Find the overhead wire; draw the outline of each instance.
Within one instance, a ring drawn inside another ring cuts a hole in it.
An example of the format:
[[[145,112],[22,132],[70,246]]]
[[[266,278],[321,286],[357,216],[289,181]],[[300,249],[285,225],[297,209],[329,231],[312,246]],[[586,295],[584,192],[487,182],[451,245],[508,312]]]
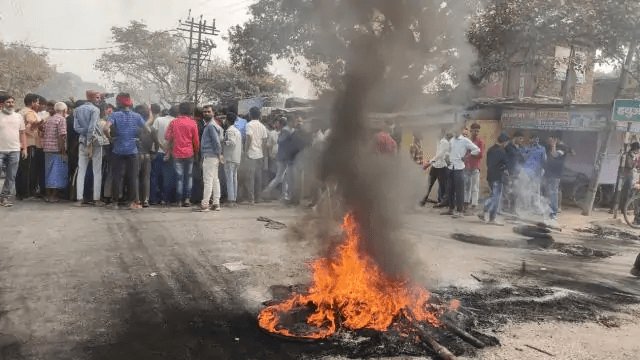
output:
[[[92,51],[105,50],[112,49],[120,47],[120,45],[115,45],[99,47],[79,48],[67,48],[47,47],[43,46],[31,45],[23,43],[18,42],[20,45],[28,48],[44,50],[55,51]],[[146,40],[150,39],[158,33],[166,33],[175,32],[175,29],[171,29],[169,30],[164,30],[150,35]]]
[[[48,50],[51,51],[90,51],[103,50],[115,48],[119,47],[118,45],[102,47],[86,48],[55,48],[49,47],[39,46],[24,44],[21,43],[20,45],[26,47],[34,49]]]

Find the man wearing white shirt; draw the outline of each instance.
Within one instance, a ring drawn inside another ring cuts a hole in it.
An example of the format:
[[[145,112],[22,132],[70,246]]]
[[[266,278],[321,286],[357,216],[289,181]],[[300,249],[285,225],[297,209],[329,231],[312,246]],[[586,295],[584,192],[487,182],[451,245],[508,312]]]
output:
[[[10,199],[12,194],[15,189],[15,181],[20,159],[25,159],[27,156],[27,143],[25,131],[26,127],[23,117],[14,111],[15,105],[15,99],[11,96],[0,95],[0,167],[5,166],[5,178],[3,186],[0,192],[0,207],[11,207],[13,204]]]
[[[264,155],[267,154],[266,147],[266,141],[268,137],[268,132],[266,128],[260,121],[261,113],[259,108],[254,107],[250,109],[250,121],[246,127],[246,135],[245,148],[246,160],[248,164],[248,168],[247,181],[245,185],[248,196],[248,201],[252,204],[256,202],[256,194],[260,194],[262,189],[262,171],[264,164]]]
[[[438,143],[436,153],[433,159],[431,159],[429,163],[431,167],[429,177],[429,185],[427,194],[421,202],[421,206],[425,206],[432,189],[437,179],[438,182],[438,203],[435,207],[440,208],[448,206],[447,191],[446,193],[447,187],[448,171],[446,159],[449,153],[450,141],[453,137],[453,133],[443,131],[443,135]]]
[[[480,148],[473,143],[470,139],[464,136],[464,129],[458,135],[450,140],[449,165],[449,170],[450,174],[449,179],[449,211],[442,213],[444,215],[451,215],[455,218],[459,218],[463,216],[462,214],[464,205],[465,186],[464,179],[464,172],[465,166],[464,159],[467,154],[476,155],[480,154]]]
[[[159,117],[154,120],[152,127],[154,135],[159,146],[156,156],[152,164],[151,190],[150,199],[152,204],[159,203],[163,206],[175,201],[174,196],[176,186],[175,184],[176,178],[173,160],[170,155],[170,151],[168,142],[165,138],[166,132],[169,126],[178,114],[178,106],[171,106],[168,116]]]

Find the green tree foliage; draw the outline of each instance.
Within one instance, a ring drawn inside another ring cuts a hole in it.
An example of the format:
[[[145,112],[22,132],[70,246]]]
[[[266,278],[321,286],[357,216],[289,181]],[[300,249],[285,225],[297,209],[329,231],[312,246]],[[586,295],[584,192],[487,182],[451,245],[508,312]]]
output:
[[[112,41],[118,46],[116,50],[104,53],[95,63],[95,69],[101,71],[111,83],[122,91],[128,91],[143,97],[141,89],[153,87],[159,99],[168,102],[180,101],[184,96],[184,82],[186,78],[184,67],[180,62],[186,50],[180,39],[165,31],[150,31],[145,24],[133,20],[127,27],[112,27]]]
[[[27,93],[32,92],[48,80],[53,75],[55,71],[54,67],[49,64],[45,53],[38,53],[26,46],[19,44],[4,44],[0,41],[0,89],[12,95],[18,99],[22,99]]]
[[[421,93],[424,87],[442,77],[443,73],[449,72],[454,82],[459,81],[457,69],[468,68],[472,51],[465,38],[465,22],[469,15],[475,11],[476,0],[465,0],[446,3],[430,0],[403,0],[393,1],[379,0],[357,1],[331,0],[260,0],[250,7],[251,19],[244,24],[230,29],[228,36],[231,44],[230,50],[232,63],[252,74],[259,74],[265,71],[274,59],[286,59],[297,70],[305,75],[319,91],[340,88],[345,65],[350,53],[349,49],[356,37],[361,41],[384,41],[390,59],[383,79],[404,85],[400,94]],[[402,15],[397,9],[403,9]]]
[[[469,41],[477,51],[478,61],[473,73],[473,79],[478,82],[495,72],[504,70],[508,67],[516,54],[520,54],[520,58],[534,65],[539,48],[550,45],[574,45],[600,51],[601,55],[599,61],[618,63],[622,62],[626,54],[625,49],[638,33],[640,10],[640,2],[633,0],[564,0],[560,1],[538,0],[494,0],[487,2],[481,11],[475,15],[467,33]]]
[[[231,64],[220,59],[213,59],[205,73],[205,78],[202,85],[202,92],[205,98],[211,99],[212,101],[224,103],[234,99],[248,98],[258,96],[267,96],[275,94],[283,94],[288,93],[288,83],[283,77],[266,72],[261,72],[257,74],[251,75],[241,69],[236,68]]]
[[[143,101],[162,101],[168,103],[174,103],[186,99],[186,65],[182,62],[187,52],[187,45],[184,40],[165,31],[149,31],[144,23],[133,21],[126,27],[112,27],[113,40],[118,46],[117,50],[103,54],[95,63],[95,68],[105,74],[116,89],[130,92]],[[221,60],[216,59],[201,66],[200,95],[215,101],[229,97],[245,97],[270,93],[285,93],[288,85],[285,80],[266,71],[256,74],[248,75],[241,69],[235,68]]]

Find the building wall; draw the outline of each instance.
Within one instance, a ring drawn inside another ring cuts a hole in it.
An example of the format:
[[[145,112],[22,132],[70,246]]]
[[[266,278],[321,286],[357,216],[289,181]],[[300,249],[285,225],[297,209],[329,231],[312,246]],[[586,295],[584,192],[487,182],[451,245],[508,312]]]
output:
[[[488,78],[480,94],[484,97],[504,97],[521,99],[537,96],[544,96],[554,98],[562,98],[564,81],[557,78],[557,74],[566,74],[566,58],[561,55],[556,55],[557,47],[552,45],[540,49],[536,57],[536,63],[534,67],[527,66],[524,51],[517,54],[511,59],[511,65],[506,71],[494,74]],[[594,71],[594,62],[595,52],[585,49],[575,48],[578,53],[584,54],[583,71],[584,82],[576,84],[573,103],[582,104],[592,103],[593,95]]]
[[[536,91],[536,95],[541,95],[562,98],[564,81],[556,79],[556,70],[563,65],[558,62],[562,60],[556,57],[556,46],[549,46],[542,49],[539,56],[540,61],[535,78],[537,87]],[[583,52],[586,56],[584,66],[584,82],[575,84],[575,93],[573,103],[582,104],[587,104],[592,103],[593,93],[594,69],[594,64],[593,60],[596,52],[586,49],[576,48],[576,52]]]

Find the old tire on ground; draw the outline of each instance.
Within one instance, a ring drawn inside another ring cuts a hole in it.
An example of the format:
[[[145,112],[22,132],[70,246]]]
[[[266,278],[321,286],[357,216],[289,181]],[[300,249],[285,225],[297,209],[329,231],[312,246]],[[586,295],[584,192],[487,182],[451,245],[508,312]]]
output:
[[[550,230],[542,227],[526,225],[517,226],[512,229],[516,233],[527,237],[539,239],[552,239],[551,232]]]

